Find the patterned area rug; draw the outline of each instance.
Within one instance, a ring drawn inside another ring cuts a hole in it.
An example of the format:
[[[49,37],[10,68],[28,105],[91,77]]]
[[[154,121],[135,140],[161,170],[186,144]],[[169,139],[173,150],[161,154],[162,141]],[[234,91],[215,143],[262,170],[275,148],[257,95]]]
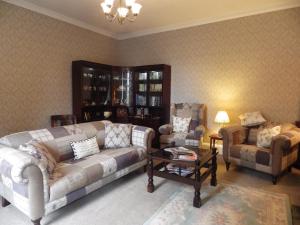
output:
[[[181,191],[176,193],[164,204],[156,212],[144,225],[214,225],[274,225],[292,225],[291,209],[288,196],[283,194],[277,194],[263,191],[251,188],[229,185],[220,185],[215,188],[207,186],[203,187],[201,195],[202,201],[202,207],[199,209],[191,207],[193,195],[193,189],[188,187]]]

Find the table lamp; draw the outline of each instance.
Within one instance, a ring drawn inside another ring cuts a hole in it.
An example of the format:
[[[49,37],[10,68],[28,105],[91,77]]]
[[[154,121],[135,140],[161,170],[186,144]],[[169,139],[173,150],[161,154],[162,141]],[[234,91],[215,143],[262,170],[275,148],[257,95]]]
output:
[[[230,121],[229,117],[226,111],[218,111],[215,118],[215,123],[216,123],[220,124],[221,127],[224,127],[224,124],[231,122]]]

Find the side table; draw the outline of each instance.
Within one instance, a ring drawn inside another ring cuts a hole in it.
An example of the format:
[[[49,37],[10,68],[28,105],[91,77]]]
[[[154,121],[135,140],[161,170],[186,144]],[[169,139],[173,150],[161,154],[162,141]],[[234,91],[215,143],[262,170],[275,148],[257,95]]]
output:
[[[212,134],[209,136],[210,140],[210,149],[215,148],[215,144],[217,140],[223,140],[223,138],[217,134]]]

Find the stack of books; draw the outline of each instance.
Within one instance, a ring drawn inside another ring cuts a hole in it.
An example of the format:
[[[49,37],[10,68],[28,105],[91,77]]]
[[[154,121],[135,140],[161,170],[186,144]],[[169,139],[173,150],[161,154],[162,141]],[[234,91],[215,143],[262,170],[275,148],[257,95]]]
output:
[[[183,147],[174,147],[170,148],[166,148],[165,151],[170,152],[172,155],[172,160],[191,161],[195,161],[197,158],[197,154],[193,151]],[[192,167],[180,167],[177,165],[173,163],[169,163],[167,166],[167,170],[171,173],[173,173],[182,176],[186,176],[193,173],[194,172],[194,168]]]
[[[179,168],[176,164],[170,163],[167,166],[167,170],[171,173],[172,173],[182,176],[186,176],[193,173],[194,172],[194,168],[190,167],[183,168]]]

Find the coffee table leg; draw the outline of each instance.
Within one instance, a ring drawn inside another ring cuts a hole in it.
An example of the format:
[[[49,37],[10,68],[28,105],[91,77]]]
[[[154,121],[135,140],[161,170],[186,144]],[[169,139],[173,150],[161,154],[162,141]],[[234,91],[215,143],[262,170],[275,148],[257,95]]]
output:
[[[150,157],[150,159],[148,159],[148,182],[147,191],[150,193],[154,192],[153,176],[153,161]]]
[[[201,203],[200,190],[201,186],[200,179],[201,178],[200,169],[196,169],[195,174],[195,186],[194,184],[195,192],[194,196],[193,205],[194,207],[199,208],[201,207]]]
[[[211,180],[211,186],[217,186],[217,179],[216,175],[217,169],[217,164],[216,149],[214,146],[212,149],[212,154],[214,155],[212,159],[212,165]]]

